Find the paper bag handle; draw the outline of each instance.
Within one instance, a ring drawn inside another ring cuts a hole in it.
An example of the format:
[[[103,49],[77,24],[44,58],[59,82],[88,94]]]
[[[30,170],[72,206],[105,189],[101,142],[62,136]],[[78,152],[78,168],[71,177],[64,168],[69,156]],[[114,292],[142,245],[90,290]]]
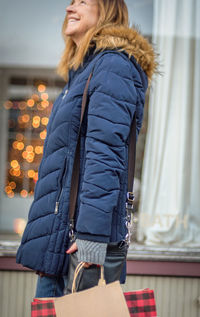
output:
[[[99,266],[101,267],[101,273],[100,278],[98,284],[99,286],[107,284],[106,283],[104,276],[104,266],[103,265]]]
[[[76,280],[81,270],[84,266],[85,264],[84,262],[80,262],[77,266],[74,273],[74,277],[72,285],[72,293],[76,293],[77,289],[76,291]],[[106,282],[104,276],[104,267],[105,266],[101,265],[101,273],[100,278],[98,284],[98,286],[101,286],[106,284]]]

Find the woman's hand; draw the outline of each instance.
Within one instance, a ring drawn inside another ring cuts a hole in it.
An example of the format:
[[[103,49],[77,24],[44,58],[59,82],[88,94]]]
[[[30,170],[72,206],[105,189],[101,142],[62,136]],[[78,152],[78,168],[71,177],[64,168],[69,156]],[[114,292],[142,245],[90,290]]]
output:
[[[74,242],[71,246],[66,252],[68,254],[70,254],[76,252],[78,249],[76,242]]]
[[[78,249],[76,242],[74,242],[71,246],[66,252],[68,254],[70,254],[76,252]],[[84,268],[88,268],[93,264],[91,263],[85,262],[84,267]]]

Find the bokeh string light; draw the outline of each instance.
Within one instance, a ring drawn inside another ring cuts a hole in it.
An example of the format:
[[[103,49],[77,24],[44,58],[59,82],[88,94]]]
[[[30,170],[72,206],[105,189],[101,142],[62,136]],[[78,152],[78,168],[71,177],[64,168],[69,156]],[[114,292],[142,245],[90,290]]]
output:
[[[9,130],[12,136],[10,139],[8,155],[8,160],[7,179],[4,191],[8,198],[13,198],[18,195],[23,198],[31,197],[34,193],[34,186],[38,179],[38,168],[42,157],[44,141],[47,134],[47,126],[49,121],[49,117],[52,106],[52,102],[49,101],[49,95],[47,92],[47,86],[43,83],[38,83],[35,88],[35,91],[25,100],[7,100],[3,105],[5,110],[9,111],[8,119],[9,125]]]

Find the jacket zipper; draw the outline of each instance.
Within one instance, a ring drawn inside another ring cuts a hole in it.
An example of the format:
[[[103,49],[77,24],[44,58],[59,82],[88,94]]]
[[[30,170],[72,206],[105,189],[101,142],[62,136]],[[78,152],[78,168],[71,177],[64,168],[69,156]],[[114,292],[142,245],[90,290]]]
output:
[[[66,89],[62,98],[63,101],[66,96],[68,92],[68,89]]]
[[[59,207],[60,199],[62,195],[63,191],[63,179],[65,175],[67,169],[66,167],[66,163],[67,159],[65,159],[64,164],[64,166],[60,177],[59,184],[59,190],[56,201],[55,205],[54,214],[56,214],[57,215],[59,211]]]
[[[54,214],[58,214],[59,208],[60,198],[62,194],[63,190],[63,188],[62,188],[57,199],[55,206]]]
[[[54,214],[58,214],[59,204],[59,202],[57,200],[55,207]]]

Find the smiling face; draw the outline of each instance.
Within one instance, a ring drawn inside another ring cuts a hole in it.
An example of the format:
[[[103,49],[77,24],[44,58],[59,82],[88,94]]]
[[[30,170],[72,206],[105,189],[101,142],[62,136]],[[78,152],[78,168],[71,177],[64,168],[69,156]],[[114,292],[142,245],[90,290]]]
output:
[[[71,37],[74,42],[75,42],[77,46],[79,45],[82,39],[88,30],[93,27],[96,26],[99,18],[98,7],[97,0],[74,0],[71,5],[66,8],[68,21],[67,26],[65,32],[66,35]]]

